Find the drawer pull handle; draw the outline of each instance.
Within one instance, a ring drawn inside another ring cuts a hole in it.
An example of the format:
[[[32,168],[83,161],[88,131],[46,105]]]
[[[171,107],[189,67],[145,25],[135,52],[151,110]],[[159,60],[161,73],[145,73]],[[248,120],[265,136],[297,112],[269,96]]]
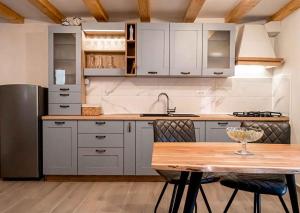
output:
[[[59,95],[64,97],[69,96],[69,94],[61,94]]]
[[[64,125],[66,123],[62,121],[55,121],[54,123],[57,125]]]
[[[102,125],[106,124],[106,122],[95,122],[96,125]]]
[[[97,139],[103,139],[107,137],[105,136],[97,136],[99,135],[95,136]]]
[[[218,125],[228,125],[228,122],[218,122]]]
[[[191,73],[189,72],[181,72],[181,74],[185,75],[189,75]]]
[[[147,73],[149,74],[157,74],[157,72],[150,71],[150,72]]]
[[[215,72],[212,74],[218,75],[222,75],[224,73],[222,72]]]
[[[60,108],[69,108],[71,106],[67,105],[60,105]]]
[[[69,91],[71,89],[67,88],[60,88],[60,91]]]
[[[132,127],[131,126],[131,122],[129,122],[128,125],[128,131],[130,134]]]
[[[153,125],[153,122],[148,122],[149,125]]]
[[[98,153],[105,153],[106,151],[107,150],[102,150],[96,149],[95,151]]]

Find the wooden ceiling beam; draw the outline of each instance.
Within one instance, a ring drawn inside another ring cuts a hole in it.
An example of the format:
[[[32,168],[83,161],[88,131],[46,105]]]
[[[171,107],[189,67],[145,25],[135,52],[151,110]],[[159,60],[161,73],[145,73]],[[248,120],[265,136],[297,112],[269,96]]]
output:
[[[190,0],[190,2],[185,14],[184,21],[184,22],[188,22],[193,23],[197,17],[201,9],[205,2],[205,0]]]
[[[98,22],[108,21],[109,17],[107,13],[102,5],[99,0],[83,0],[83,1],[87,7],[90,12]]]
[[[225,20],[225,22],[236,23],[240,21],[246,14],[258,4],[261,0],[241,0],[229,13],[226,17]]]
[[[291,14],[296,10],[300,8],[300,0],[292,0],[288,3],[278,11],[269,18],[268,21],[279,21],[283,20],[283,19]]]
[[[149,0],[138,0],[138,7],[139,11],[140,19],[142,22],[150,22],[151,18],[150,9],[150,4]]]
[[[65,17],[56,7],[47,0],[27,0],[36,7],[43,13],[47,16],[53,21],[56,23],[60,24]]]
[[[1,17],[7,20],[12,23],[16,23],[20,24],[24,23],[24,17],[19,14],[4,4],[0,2],[0,17]]]

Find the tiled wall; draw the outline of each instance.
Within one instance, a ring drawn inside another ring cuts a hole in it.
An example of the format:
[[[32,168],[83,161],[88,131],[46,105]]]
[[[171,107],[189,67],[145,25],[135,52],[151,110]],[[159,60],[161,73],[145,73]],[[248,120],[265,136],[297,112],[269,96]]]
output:
[[[235,111],[264,110],[272,110],[272,77],[250,78],[185,78],[187,79],[179,78],[115,78],[91,78],[89,85],[86,86],[87,99],[86,100],[88,104],[100,104],[103,108],[105,114],[122,113],[144,113],[153,112],[160,113],[165,111],[165,98],[163,97],[158,101],[157,95],[162,92],[167,92],[170,97],[170,103],[171,107],[177,107],[177,113],[231,113]]]

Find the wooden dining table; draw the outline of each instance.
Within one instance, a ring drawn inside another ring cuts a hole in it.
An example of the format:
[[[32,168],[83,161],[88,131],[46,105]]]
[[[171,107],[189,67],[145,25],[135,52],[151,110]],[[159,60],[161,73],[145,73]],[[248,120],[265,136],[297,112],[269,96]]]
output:
[[[220,142],[214,143],[210,142],[176,143],[156,142],[154,144],[152,158],[152,167],[156,170],[168,170],[181,172],[180,181],[176,195],[172,212],[178,212],[185,186],[190,175],[188,190],[184,207],[184,213],[192,213],[194,209],[195,203],[203,172],[222,173],[239,173],[272,174],[285,174],[287,185],[289,192],[292,208],[294,213],[299,213],[299,210],[295,180],[295,174],[300,173],[300,144],[248,144],[247,149],[254,154],[244,156],[235,154],[236,151],[241,149],[241,144],[237,143]]]

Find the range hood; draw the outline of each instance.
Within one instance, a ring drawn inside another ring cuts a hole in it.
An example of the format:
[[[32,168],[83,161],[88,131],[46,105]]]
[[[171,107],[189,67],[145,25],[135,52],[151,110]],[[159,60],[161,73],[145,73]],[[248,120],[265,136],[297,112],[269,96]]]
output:
[[[272,44],[264,25],[254,24],[244,24],[240,29],[237,37],[236,50],[236,56],[237,54],[236,63],[238,65],[260,65],[264,66],[268,68],[272,67],[276,67],[282,65],[284,61],[283,58],[277,58],[274,51]]]

